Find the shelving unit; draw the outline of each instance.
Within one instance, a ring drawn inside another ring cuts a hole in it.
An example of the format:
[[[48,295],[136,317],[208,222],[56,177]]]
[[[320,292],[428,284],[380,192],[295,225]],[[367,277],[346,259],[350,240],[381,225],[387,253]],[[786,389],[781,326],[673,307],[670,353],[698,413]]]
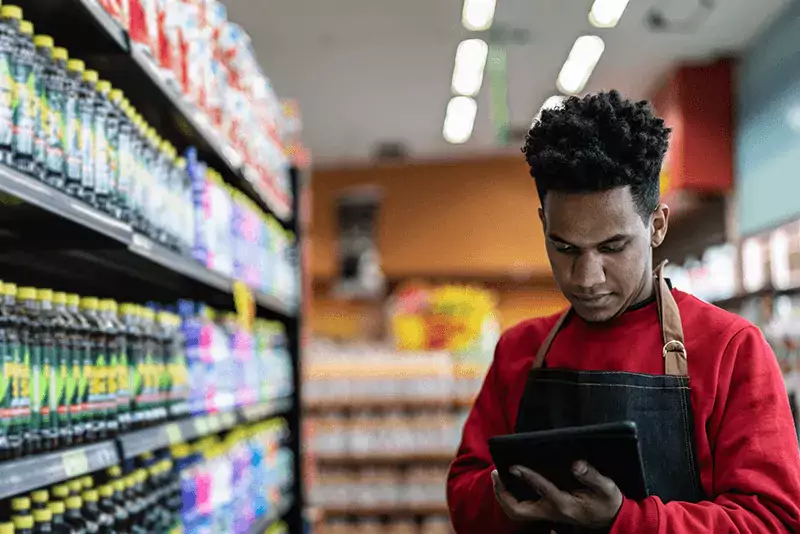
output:
[[[314,458],[320,466],[325,467],[357,468],[371,466],[391,466],[415,464],[448,464],[455,458],[455,451],[438,451],[434,452],[395,453],[356,455],[318,455]]]
[[[336,506],[328,506],[323,509],[324,516],[329,518],[338,517],[352,517],[361,518],[380,517],[403,518],[425,516],[448,515],[448,510],[445,504],[431,504],[429,505],[420,505],[396,507],[378,507],[344,506],[340,507]]]
[[[59,288],[66,291],[139,302],[150,300],[166,302],[189,297],[221,309],[233,309],[234,279],[211,270],[189,257],[176,253],[135,232],[130,225],[117,220],[33,178],[0,165],[0,270],[3,278],[24,285]],[[164,79],[146,54],[131,44],[127,34],[94,0],[63,0],[56,2],[18,0],[26,19],[34,23],[37,33],[51,35],[58,43],[123,91],[148,122],[181,152],[191,146],[196,147],[200,158],[221,173],[222,177],[272,215],[297,236],[297,266],[302,265],[303,231],[298,213],[304,180],[300,169],[290,169],[293,203],[291,214],[276,207],[242,168],[242,158],[215,133],[213,126]],[[237,425],[283,416],[289,423],[288,445],[295,455],[293,497],[285,506],[261,519],[253,530],[254,534],[283,519],[291,532],[302,532],[303,489],[300,414],[301,305],[286,302],[272,295],[254,291],[258,317],[281,321],[286,327],[289,348],[295,363],[293,372],[294,396],[226,413],[190,418],[120,435],[118,439],[0,463],[0,500],[112,466],[141,454],[230,429]]]

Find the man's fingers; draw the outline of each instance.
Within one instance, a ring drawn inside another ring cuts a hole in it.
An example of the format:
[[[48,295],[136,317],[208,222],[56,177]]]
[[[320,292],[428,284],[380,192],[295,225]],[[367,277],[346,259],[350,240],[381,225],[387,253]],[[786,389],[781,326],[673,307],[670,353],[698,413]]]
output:
[[[506,489],[498,473],[495,469],[491,474],[495,494],[500,502],[513,506],[519,503],[514,496]]]
[[[602,475],[586,461],[580,460],[573,465],[573,473],[576,479],[596,493],[603,495],[610,495],[615,491],[616,486],[612,480]]]
[[[545,498],[558,493],[562,493],[557,487],[544,477],[533,471],[523,466],[515,466],[510,469],[511,474],[520,478],[530,485],[541,497]]]

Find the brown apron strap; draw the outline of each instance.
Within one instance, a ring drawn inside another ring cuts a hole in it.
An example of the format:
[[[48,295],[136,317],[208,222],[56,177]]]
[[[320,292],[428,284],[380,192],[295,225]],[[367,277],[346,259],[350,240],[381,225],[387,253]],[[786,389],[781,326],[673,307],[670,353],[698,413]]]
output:
[[[569,308],[563,312],[539,348],[536,355],[532,368],[537,369],[542,367],[545,358],[555,337],[562,327],[573,309]]]
[[[663,275],[663,269],[667,262],[665,259],[655,270],[655,292],[658,309],[658,315],[664,343],[662,352],[665,362],[665,374],[669,375],[684,376],[688,375],[688,363],[680,314],[678,306]]]
[[[656,297],[658,317],[664,343],[662,353],[665,363],[665,375],[688,376],[688,363],[679,308],[663,275],[663,269],[667,262],[665,259],[654,271],[655,283],[654,292]],[[531,368],[537,369],[542,367],[545,357],[557,334],[563,326],[573,309],[568,308],[559,318],[539,348]]]

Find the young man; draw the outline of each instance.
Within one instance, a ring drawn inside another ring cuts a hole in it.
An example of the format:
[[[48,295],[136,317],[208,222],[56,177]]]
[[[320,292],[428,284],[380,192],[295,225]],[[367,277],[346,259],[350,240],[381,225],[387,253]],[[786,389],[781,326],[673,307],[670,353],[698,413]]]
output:
[[[775,356],[758,329],[743,319],[670,287],[658,268],[653,273],[652,250],[663,242],[668,229],[669,207],[659,203],[659,175],[670,132],[645,102],[630,102],[614,91],[568,99],[561,108],[543,112],[528,134],[524,150],[542,205],[539,214],[546,237],[547,251],[557,285],[572,306],[563,314],[524,322],[504,334],[497,345],[494,361],[464,428],[462,443],[449,473],[448,498],[452,520],[458,533],[568,532],[601,529],[615,534],[800,533],[800,451],[785,389]],[[624,497],[615,483],[582,461],[573,465],[573,474],[587,489],[572,493],[564,492],[538,474],[524,468],[512,468],[512,474],[533,487],[542,498],[519,503],[505,488],[494,470],[486,439],[496,435],[622,420],[636,421],[651,497],[637,502]]]

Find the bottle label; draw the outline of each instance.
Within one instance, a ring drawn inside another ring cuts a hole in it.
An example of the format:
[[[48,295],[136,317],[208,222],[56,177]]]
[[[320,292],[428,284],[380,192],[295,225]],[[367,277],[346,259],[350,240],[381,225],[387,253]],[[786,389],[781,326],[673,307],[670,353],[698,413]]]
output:
[[[68,94],[65,100],[64,135],[64,152],[66,159],[66,175],[71,181],[81,183],[82,169],[82,149],[81,138],[82,132],[81,127],[80,116],[77,97],[73,94]]]
[[[91,350],[85,343],[81,348],[82,355],[80,373],[78,385],[78,397],[80,401],[82,418],[85,421],[91,420],[95,412],[95,407],[91,401],[91,384],[93,380],[93,361],[91,355]]]
[[[74,359],[71,364],[67,379],[66,394],[68,400],[69,406],[70,419],[73,423],[77,423],[83,420],[83,408],[84,410],[83,395],[84,391],[81,389],[82,377],[82,367],[80,361]]]
[[[30,395],[30,354],[28,350],[16,342],[9,344],[11,348],[14,368],[12,376],[13,384],[12,383],[13,394],[12,405],[15,423],[18,429],[26,427],[30,421],[31,414]]]
[[[14,82],[13,74],[11,70],[10,54],[6,49],[0,52],[0,145],[8,147],[11,147],[13,143],[13,132],[14,120],[13,116]]]
[[[117,383],[117,404],[119,409],[126,412],[130,410],[130,389],[129,366],[128,358],[125,351],[121,351],[116,365]]]
[[[90,408],[93,412],[98,413],[105,411],[106,405],[108,384],[107,383],[107,375],[106,371],[105,358],[102,353],[97,353],[91,366],[91,373],[89,383],[89,400]]]
[[[14,147],[16,156],[33,156],[34,150],[35,128],[35,111],[36,107],[35,94],[35,78],[32,64],[21,62],[15,62],[15,95],[13,108],[14,124]]]
[[[31,414],[30,419],[30,425],[32,429],[39,429],[41,426],[41,403],[43,396],[42,387],[43,383],[42,378],[42,359],[41,348],[38,344],[34,343],[28,351],[30,355],[28,358],[30,362],[29,368],[30,384],[29,390]]]
[[[117,194],[122,207],[128,209],[131,207],[130,202],[130,184],[134,167],[131,150],[130,138],[131,133],[129,128],[120,126],[118,139],[117,158],[117,167],[115,175],[115,179]]]
[[[50,88],[45,93],[44,99],[46,112],[45,120],[46,158],[45,166],[49,173],[60,175],[64,173],[64,156],[66,144],[65,103],[65,96],[63,91]]]
[[[48,344],[43,347],[42,373],[41,406],[42,423],[46,426],[53,426],[56,420],[57,406],[57,382],[58,368],[56,360],[56,348],[53,344]]]

